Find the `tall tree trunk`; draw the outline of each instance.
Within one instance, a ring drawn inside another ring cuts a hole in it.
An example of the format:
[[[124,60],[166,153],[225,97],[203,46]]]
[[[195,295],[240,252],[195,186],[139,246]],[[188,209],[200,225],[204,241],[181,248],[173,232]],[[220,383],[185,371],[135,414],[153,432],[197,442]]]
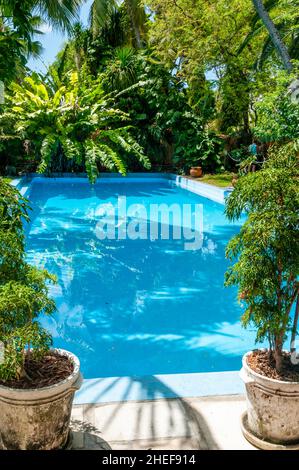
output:
[[[269,14],[265,8],[262,0],[252,0],[255,8],[264,25],[268,31],[274,46],[282,61],[284,66],[287,71],[291,72],[293,68],[289,54],[287,48],[281,38],[280,34],[269,15]]]
[[[282,371],[282,367],[283,363],[282,364],[283,356],[283,334],[281,333],[279,333],[277,337],[275,339],[275,347],[274,351],[275,367],[277,372],[279,373]]]
[[[142,47],[142,43],[141,36],[140,28],[138,22],[137,15],[138,17],[138,9],[141,8],[138,1],[134,0],[127,0],[126,4],[127,6],[128,15],[130,19],[134,36],[134,37],[136,44],[136,48],[139,49]]]
[[[139,50],[142,46],[141,36],[139,28],[134,20],[132,18],[132,25],[135,37],[136,43],[137,50],[138,48]]]

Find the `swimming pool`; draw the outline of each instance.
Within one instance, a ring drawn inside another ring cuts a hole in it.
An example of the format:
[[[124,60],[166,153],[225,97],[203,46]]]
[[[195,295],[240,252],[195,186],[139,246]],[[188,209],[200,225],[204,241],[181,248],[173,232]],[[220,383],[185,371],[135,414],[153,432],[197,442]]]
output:
[[[225,247],[231,236],[239,230],[241,224],[231,224],[224,218],[224,205],[178,187],[172,180],[158,178],[103,178],[93,187],[84,178],[33,178],[26,193],[32,204],[31,224],[27,227],[27,255],[30,263],[47,269],[58,276],[59,284],[50,290],[59,308],[54,316],[43,320],[43,324],[52,333],[55,346],[70,350],[79,356],[85,378],[134,376],[239,370],[242,356],[254,344],[254,334],[241,328],[240,323],[241,308],[236,300],[236,290],[224,288],[223,277],[228,264],[225,258]],[[202,246],[196,250],[186,250],[183,241],[170,235],[169,239],[100,239],[96,232],[100,206],[107,203],[116,208],[119,196],[126,198],[128,204],[140,204],[147,209],[153,204],[202,206],[203,226]]]

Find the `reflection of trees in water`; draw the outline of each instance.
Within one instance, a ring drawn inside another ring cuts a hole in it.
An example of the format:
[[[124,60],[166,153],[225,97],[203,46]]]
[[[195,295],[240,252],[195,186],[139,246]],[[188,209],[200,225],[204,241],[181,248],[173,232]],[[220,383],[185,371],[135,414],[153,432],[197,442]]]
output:
[[[28,255],[31,262],[47,269],[58,276],[59,284],[52,292],[57,302],[58,312],[48,325],[58,343],[60,338],[75,352],[80,351],[79,355],[90,357],[100,350],[117,362],[122,354],[126,355],[126,348],[133,351],[142,348],[142,358],[136,358],[136,363],[146,357],[153,355],[155,348],[173,355],[189,348],[190,360],[197,352],[196,347],[188,345],[202,330],[209,331],[207,326],[223,320],[235,322],[240,312],[233,306],[235,292],[223,289],[223,275],[225,270],[224,249],[226,242],[237,228],[231,226],[215,226],[213,232],[205,233],[202,250],[196,251],[184,251],[184,241],[178,240],[134,241],[98,240],[95,235],[96,222],[91,215],[90,206],[78,211],[78,204],[64,209],[52,206],[45,207],[46,198],[41,198],[35,202],[34,220],[28,240]],[[206,356],[220,354],[211,349]],[[101,195],[105,200],[105,190]],[[87,210],[90,217],[85,217]],[[94,207],[99,203],[95,200]]]
[[[59,287],[52,291],[57,301],[59,310],[52,325],[55,337],[59,336],[68,342],[75,340],[85,350],[92,350],[94,333],[121,332],[126,335],[138,328],[141,334],[148,333],[147,342],[154,342],[157,335],[164,335],[165,346],[173,344],[173,340],[167,339],[164,334],[178,334],[178,323],[170,324],[168,312],[164,323],[160,316],[165,310],[169,312],[173,303],[181,303],[183,309],[186,302],[197,302],[198,296],[213,284],[213,289],[225,295],[221,283],[217,284],[221,277],[212,278],[201,267],[202,261],[217,265],[222,256],[217,249],[217,242],[213,242],[213,251],[209,251],[210,237],[206,239],[201,253],[185,253],[180,242],[154,242],[149,244],[142,242],[102,242],[96,239],[80,236],[70,237],[70,232],[65,232],[63,237],[60,231],[60,240],[47,247],[47,253],[38,252],[44,266],[59,277]],[[200,323],[209,321],[202,317],[203,305],[212,300],[203,298],[200,305],[195,305],[199,315],[188,316],[188,312],[184,312],[179,332],[183,334],[186,330],[196,331]],[[120,343],[125,338],[117,338]],[[127,246],[134,243],[135,248]],[[184,262],[189,266],[187,271]]]

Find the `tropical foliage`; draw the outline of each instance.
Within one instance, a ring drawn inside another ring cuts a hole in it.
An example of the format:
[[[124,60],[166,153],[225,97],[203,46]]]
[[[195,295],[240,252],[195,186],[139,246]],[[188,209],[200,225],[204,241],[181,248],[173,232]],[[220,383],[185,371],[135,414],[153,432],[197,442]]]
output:
[[[0,62],[7,83],[18,76],[17,85],[7,86],[8,101],[13,106],[18,86],[34,93],[30,88],[30,79],[44,87],[49,96],[49,109],[55,108],[52,98],[60,93],[71,96],[73,92],[71,77],[76,71],[79,83],[85,82],[104,90],[92,98],[98,117],[104,110],[101,99],[107,103],[108,108],[118,112],[120,128],[126,128],[126,143],[132,146],[131,154],[148,167],[150,159],[154,167],[167,168],[185,172],[194,164],[201,164],[205,170],[214,172],[236,168],[234,159],[228,156],[249,146],[254,136],[267,144],[276,140],[296,138],[297,104],[289,100],[287,90],[296,75],[298,24],[298,1],[272,0],[259,1],[243,0],[213,0],[209,2],[202,0],[126,0],[122,2],[102,0],[94,0],[91,5],[89,26],[85,28],[77,22],[80,0],[53,2],[26,0],[17,8],[18,2],[2,0],[0,6],[3,16],[3,41],[0,40]],[[112,154],[96,158],[89,139],[99,129],[94,123],[83,129],[83,135],[74,137],[72,129],[57,140],[51,133],[43,146],[40,138],[35,142],[34,131],[28,126],[28,136],[21,125],[13,136],[11,130],[15,122],[24,119],[17,112],[2,108],[5,112],[2,122],[0,150],[2,161],[1,167],[22,166],[13,155],[19,155],[19,160],[32,161],[31,168],[76,171],[82,170],[85,162],[94,180],[95,174],[94,158],[107,169],[120,170],[120,161],[112,163]],[[25,67],[27,55],[40,52],[35,34],[45,21],[56,28],[69,31],[69,39],[44,77],[30,76]],[[115,141],[110,148],[127,167],[133,170],[141,167],[128,157],[129,147],[120,149]],[[77,115],[76,133],[88,114],[65,112],[60,104],[52,116],[60,109],[66,119],[73,123]],[[65,137],[81,145],[81,157],[73,150],[68,150]],[[89,98],[83,96],[85,87],[80,85],[78,99],[83,107]],[[292,76],[282,70],[291,70],[286,65],[286,55],[293,69]],[[279,118],[275,124],[273,109]],[[113,121],[113,127],[108,129],[115,131],[117,126]],[[38,121],[36,113],[34,120],[37,129]]]
[[[117,18],[121,18],[119,25],[122,31],[122,36],[126,42],[139,48],[145,44],[146,30],[146,13],[141,1],[139,0],[125,0],[122,2],[115,0],[94,0],[91,9],[91,28],[93,36],[95,36],[112,28]]]
[[[103,74],[105,87],[107,92],[115,90],[123,91],[117,100],[118,107],[129,114],[134,127],[134,134],[153,164],[171,167],[172,164],[179,169],[187,170],[194,164],[202,164],[205,169],[217,169],[221,164],[222,142],[215,134],[207,128],[205,114],[196,112],[189,102],[187,91],[181,79],[171,74],[152,52],[142,52],[136,53],[132,48],[118,48],[111,61],[109,61]],[[137,82],[138,86],[134,86]]]
[[[166,0],[162,2],[158,0],[149,0],[144,3],[150,7],[155,18],[150,27],[150,39],[168,67],[177,67],[177,73],[190,85],[189,92],[192,98],[197,90],[191,86],[194,79],[194,74],[199,75],[201,70],[207,78],[207,70],[216,81],[216,119],[211,125],[222,132],[236,137],[240,141],[249,143],[252,138],[252,131],[258,117],[257,102],[261,101],[268,80],[277,70],[286,67],[277,46],[267,28],[269,24],[265,20],[265,14],[260,16],[261,10],[256,8],[258,3],[264,6],[263,12],[269,12],[268,19],[278,38],[290,60],[297,58],[298,49],[296,45],[298,29],[298,1],[270,0],[259,2],[244,0],[240,1],[214,0],[207,2],[203,0]],[[208,96],[203,86],[204,96]]]
[[[287,141],[299,139],[299,82],[296,77],[296,71],[291,75],[283,71],[273,76],[272,80],[268,81],[269,91],[265,92],[262,101],[258,102],[256,106],[259,118],[254,130],[255,135],[263,141],[283,143]]]
[[[53,28],[70,31],[72,27],[73,21],[77,18],[78,8],[82,1],[78,0],[44,1],[46,0],[0,0],[0,79],[6,83],[10,80],[25,73],[25,68],[29,55],[37,56],[41,51],[41,45],[34,37],[41,34],[40,28],[46,23],[50,24]]]
[[[293,24],[298,20],[298,13],[295,8],[298,7],[298,2],[280,2],[277,0],[269,0],[264,4],[262,0],[252,0],[257,14],[253,17],[252,24],[252,30],[246,39],[245,44],[264,27],[268,30],[268,36],[263,44],[262,51],[256,64],[261,65],[275,50],[285,69],[291,72],[292,68],[291,58],[297,58],[298,32],[298,26]],[[269,14],[273,11],[280,14],[280,3],[283,3],[284,12],[282,18],[278,17],[277,21],[273,21]],[[289,47],[283,42],[286,40]]]
[[[1,177],[0,182],[0,340],[4,345],[4,361],[0,365],[0,380],[5,381],[22,377],[25,373],[24,367],[26,351],[35,357],[39,357],[48,350],[52,341],[50,335],[39,325],[38,318],[40,314],[49,315],[55,311],[55,302],[48,297],[49,283],[55,282],[55,278],[46,271],[41,271],[27,264],[25,257],[23,221],[28,220],[28,202],[7,182]]]
[[[55,92],[42,83],[37,76],[25,78],[22,86],[15,83],[11,85],[12,93],[8,105],[8,110],[0,116],[4,127],[15,130],[15,134],[5,137],[20,139],[27,145],[28,153],[38,161],[38,171],[44,173],[54,169],[58,159],[65,158],[78,167],[84,166],[91,182],[95,182],[98,175],[98,164],[105,168],[125,174],[130,163],[132,156],[136,157],[146,168],[150,168],[150,162],[145,156],[142,149],[130,134],[131,127],[127,123],[128,118],[127,114],[112,106],[113,100],[104,94],[101,83],[97,81],[91,85],[79,83],[77,72],[72,72],[69,77],[67,86],[62,85]]]

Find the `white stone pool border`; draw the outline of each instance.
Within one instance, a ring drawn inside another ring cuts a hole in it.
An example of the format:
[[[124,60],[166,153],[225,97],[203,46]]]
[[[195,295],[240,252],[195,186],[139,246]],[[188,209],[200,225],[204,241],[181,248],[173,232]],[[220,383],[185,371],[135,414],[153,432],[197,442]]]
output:
[[[97,183],[104,184],[110,182],[125,182],[128,178],[135,182],[141,182],[145,180],[158,181],[165,179],[166,180],[172,181],[179,187],[221,204],[225,204],[225,198],[229,195],[233,188],[221,188],[182,176],[170,173],[130,173],[125,177],[115,173],[101,173]],[[54,174],[49,178],[34,173],[12,180],[11,184],[19,189],[22,195],[25,196],[29,190],[32,179],[38,178],[51,181],[64,178],[71,179],[75,182],[76,180],[81,182],[86,179],[86,174],[74,174],[68,173]]]
[[[244,387],[239,376],[239,371],[226,371],[222,372],[178,374],[156,375],[150,376],[112,377],[89,379],[85,379],[81,389],[76,393],[75,397],[74,404],[81,405],[90,403],[94,404],[136,401],[142,401],[163,399],[186,398],[216,396],[237,395],[244,394]]]

